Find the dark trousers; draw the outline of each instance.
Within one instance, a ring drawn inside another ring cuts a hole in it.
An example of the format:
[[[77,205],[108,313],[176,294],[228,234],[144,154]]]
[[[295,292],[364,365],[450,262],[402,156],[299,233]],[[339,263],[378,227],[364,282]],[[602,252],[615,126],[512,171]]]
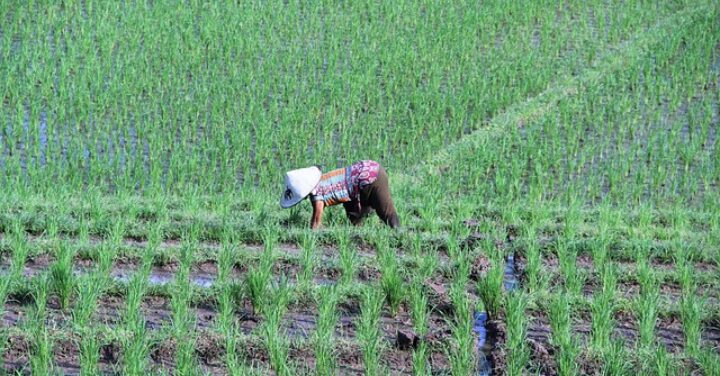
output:
[[[351,222],[355,225],[360,225],[365,217],[369,215],[374,210],[382,221],[394,229],[400,225],[399,220],[390,193],[388,176],[384,168],[380,167],[376,181],[360,189],[359,193],[360,207],[358,212],[358,207],[357,202],[348,202],[343,204],[347,215]]]

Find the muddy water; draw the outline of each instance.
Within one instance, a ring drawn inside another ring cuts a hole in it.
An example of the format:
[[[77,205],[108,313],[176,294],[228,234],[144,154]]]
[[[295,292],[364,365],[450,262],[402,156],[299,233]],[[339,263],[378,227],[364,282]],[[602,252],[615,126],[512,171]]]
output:
[[[489,334],[493,334],[493,338],[495,333],[490,333],[487,325],[488,317],[487,312],[475,312],[473,326],[473,330],[477,336],[477,344],[478,360],[477,371],[479,376],[491,376],[493,367],[490,361],[490,355],[494,348],[494,344],[488,341]],[[518,271],[515,261],[515,255],[511,253],[507,257],[504,271],[503,282],[504,289],[509,292],[515,291],[520,287]]]
[[[478,338],[477,342],[478,358],[478,376],[489,376],[492,372],[492,366],[488,358],[493,346],[487,342],[487,329],[486,325],[487,321],[487,312],[475,312],[473,330],[476,334]]]

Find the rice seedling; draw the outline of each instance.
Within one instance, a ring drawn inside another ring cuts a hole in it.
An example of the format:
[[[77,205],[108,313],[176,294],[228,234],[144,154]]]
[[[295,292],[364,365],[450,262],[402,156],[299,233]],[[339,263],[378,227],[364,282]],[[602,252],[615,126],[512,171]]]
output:
[[[342,272],[341,279],[341,284],[346,285],[352,282],[356,276],[358,265],[358,255],[354,248],[350,243],[350,238],[349,233],[342,231],[337,236],[338,251],[340,267]]]
[[[100,374],[99,366],[100,354],[100,342],[95,333],[93,333],[89,330],[85,329],[82,333],[79,343],[80,355],[80,370],[83,375],[96,375]]]
[[[197,360],[195,356],[196,344],[193,335],[189,333],[185,333],[183,337],[179,338],[175,356],[176,368],[177,372],[181,374],[192,374],[198,369]],[[138,350],[141,354],[146,349],[142,347]],[[139,344],[140,346],[144,346],[144,342]]]
[[[146,373],[147,365],[147,359],[150,353],[150,345],[146,337],[146,330],[143,322],[143,325],[135,325],[128,330],[129,336],[124,339],[123,348],[123,373],[129,375],[142,375]],[[178,360],[180,369],[188,370],[193,368],[183,368],[183,364]]]
[[[400,306],[405,301],[405,281],[395,255],[386,245],[378,246],[376,250],[381,273],[380,282],[380,286],[385,295],[385,298],[393,315],[396,314]]]
[[[252,304],[253,308],[256,313],[265,314],[265,308],[267,301],[267,294],[270,287],[272,276],[272,267],[274,260],[271,252],[266,251],[262,254],[258,264],[250,267],[245,280],[245,284],[247,292]]]
[[[504,299],[502,291],[503,285],[504,269],[504,265],[501,260],[496,258],[492,260],[492,264],[488,269],[484,277],[479,280],[477,284],[477,291],[490,318],[497,318],[501,310]]]
[[[453,374],[470,374],[476,367],[476,361],[475,338],[473,334],[473,305],[470,300],[465,291],[454,287],[451,291],[451,298],[454,308],[454,318],[448,323],[452,335],[451,346],[449,354],[450,366]]]
[[[520,292],[514,292],[506,296],[506,303],[507,341],[506,348],[508,349],[507,364],[508,374],[521,374],[527,365],[530,355],[526,343],[527,321],[525,311],[527,304],[527,298]]]
[[[683,325],[683,329],[685,337],[685,352],[693,356],[696,356],[700,350],[701,330],[701,325],[703,313],[704,299],[697,297],[694,292],[692,293],[683,293],[680,303],[680,315]]]
[[[558,240],[556,247],[556,251],[558,256],[562,278],[563,278],[565,287],[570,294],[577,295],[581,293],[585,280],[583,272],[577,268],[577,254],[575,250],[569,248],[565,241]]]
[[[30,369],[33,375],[47,375],[53,373],[52,356],[53,341],[44,325],[41,325],[33,328],[32,344],[29,361],[30,365]]]
[[[658,314],[657,309],[659,294],[659,288],[656,282],[656,278],[652,269],[648,266],[646,262],[642,261],[637,263],[638,271],[638,276],[641,286],[641,292],[635,303],[638,314],[639,336],[640,346],[644,348],[649,348],[654,345],[655,337],[655,328]]]
[[[316,253],[317,240],[314,234],[307,232],[303,234],[301,246],[300,264],[302,268],[299,276],[299,280],[301,284],[309,285],[312,281],[314,275],[318,257]],[[343,252],[347,252],[346,248]]]
[[[289,342],[286,336],[280,330],[280,325],[287,309],[287,304],[289,303],[291,292],[283,278],[273,289],[265,316],[265,322],[263,326],[263,333],[265,337],[265,345],[268,351],[271,365],[274,371],[279,375],[289,375],[294,373],[289,362]]]
[[[316,362],[315,365],[315,372],[319,375],[332,375],[336,373],[337,364],[333,339],[336,324],[339,318],[339,313],[337,310],[338,292],[334,287],[321,287],[318,291],[317,301],[318,311],[318,317],[314,334],[312,339]]]
[[[573,375],[578,373],[579,369],[577,361],[578,346],[571,333],[571,315],[572,313],[567,294],[556,294],[550,304],[550,323],[552,330],[552,342],[559,350],[556,355],[556,359],[558,366],[558,373],[562,375]]]
[[[613,266],[609,265],[601,271],[602,289],[595,292],[591,305],[592,320],[591,327],[591,341],[594,348],[600,352],[608,348],[611,344],[610,340],[614,324],[613,315],[615,307],[614,303],[614,299],[617,277]]]
[[[76,286],[76,303],[72,312],[73,324],[80,328],[85,327],[89,322],[98,305],[98,299],[102,292],[102,286],[106,283],[96,272],[78,276]]]
[[[372,287],[367,287],[362,290],[361,301],[361,315],[357,324],[357,337],[359,341],[363,358],[364,373],[368,375],[377,375],[382,374],[382,367],[380,363],[380,354],[382,350],[382,339],[379,327],[379,322],[383,304],[384,296]]]
[[[74,248],[62,243],[61,244],[57,252],[57,261],[51,265],[51,277],[52,291],[58,295],[60,299],[60,304],[62,309],[69,309],[70,300],[75,284],[75,278],[73,274],[73,269]]]

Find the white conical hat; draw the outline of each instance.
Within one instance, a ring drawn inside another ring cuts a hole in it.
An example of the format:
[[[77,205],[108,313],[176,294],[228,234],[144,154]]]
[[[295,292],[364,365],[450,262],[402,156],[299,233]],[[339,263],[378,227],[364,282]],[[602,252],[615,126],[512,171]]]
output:
[[[295,205],[311,193],[320,181],[322,173],[318,167],[311,167],[293,170],[286,173],[284,178],[285,184],[285,188],[280,200],[280,206],[283,208],[288,208]]]

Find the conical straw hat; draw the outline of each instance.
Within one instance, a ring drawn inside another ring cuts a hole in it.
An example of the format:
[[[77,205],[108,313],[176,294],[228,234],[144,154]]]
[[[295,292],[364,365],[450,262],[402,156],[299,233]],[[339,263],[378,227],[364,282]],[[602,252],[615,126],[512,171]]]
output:
[[[285,184],[285,188],[280,200],[280,206],[283,208],[288,208],[294,206],[310,194],[320,181],[322,173],[318,167],[311,167],[293,170],[286,173],[284,178]]]

